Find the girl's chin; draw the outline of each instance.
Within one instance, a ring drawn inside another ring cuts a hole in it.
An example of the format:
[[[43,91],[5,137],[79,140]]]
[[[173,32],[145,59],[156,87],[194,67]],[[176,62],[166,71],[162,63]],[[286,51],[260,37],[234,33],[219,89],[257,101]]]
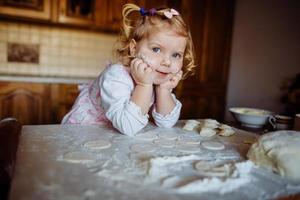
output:
[[[163,77],[165,78],[157,78],[154,80],[154,84],[157,85],[159,85],[168,81],[170,79],[167,77]]]
[[[166,73],[161,73],[156,71],[155,75],[154,84],[159,85],[163,83],[164,83],[170,79],[170,74]]]

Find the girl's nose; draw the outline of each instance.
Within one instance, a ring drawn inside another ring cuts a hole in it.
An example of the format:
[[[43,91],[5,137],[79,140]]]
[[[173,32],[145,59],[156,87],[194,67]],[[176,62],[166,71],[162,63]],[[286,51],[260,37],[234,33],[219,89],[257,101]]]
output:
[[[169,67],[171,64],[170,59],[167,57],[163,58],[163,59],[161,63],[162,66]]]

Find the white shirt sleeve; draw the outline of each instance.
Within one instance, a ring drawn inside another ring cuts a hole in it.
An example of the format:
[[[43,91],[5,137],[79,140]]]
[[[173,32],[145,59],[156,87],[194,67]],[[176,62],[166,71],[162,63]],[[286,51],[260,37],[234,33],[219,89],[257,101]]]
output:
[[[172,96],[174,100],[176,105],[170,113],[166,115],[162,115],[162,114],[156,112],[156,108],[155,104],[154,107],[152,111],[152,115],[156,125],[160,127],[164,127],[169,128],[175,125],[179,118],[182,105],[179,100],[178,101],[173,93]]]
[[[112,123],[114,127],[124,134],[131,136],[135,135],[139,131],[147,125],[148,121],[148,115],[144,115],[141,110],[142,109],[130,100],[131,96],[134,86],[132,79],[128,72],[120,65],[112,65],[105,70],[99,80],[99,84],[101,97],[101,105],[105,112],[107,117]]]

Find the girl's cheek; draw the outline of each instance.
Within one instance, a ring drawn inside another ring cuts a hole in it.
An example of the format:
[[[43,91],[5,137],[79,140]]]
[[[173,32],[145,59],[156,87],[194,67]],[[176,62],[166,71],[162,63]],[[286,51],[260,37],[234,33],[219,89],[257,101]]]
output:
[[[183,65],[173,65],[171,68],[171,73],[175,74],[176,73],[177,73],[181,70],[182,66]]]

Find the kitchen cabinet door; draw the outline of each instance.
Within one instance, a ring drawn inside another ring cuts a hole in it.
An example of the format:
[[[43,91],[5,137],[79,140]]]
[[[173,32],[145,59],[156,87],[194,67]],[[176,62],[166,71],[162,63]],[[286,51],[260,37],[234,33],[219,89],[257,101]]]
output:
[[[21,83],[15,82],[16,83],[6,82],[0,82],[0,118],[13,117],[17,118],[23,125],[30,124],[46,124],[51,122],[51,102],[49,101],[50,97],[50,85],[48,84]]]
[[[69,24],[83,26],[90,26],[94,24],[95,1],[96,0],[61,0],[56,2],[57,6],[56,4],[57,10],[57,22],[60,23],[65,24]]]
[[[0,14],[3,15],[13,17],[17,17],[34,19],[45,20],[50,20],[51,18],[51,1],[49,0],[0,0]]]
[[[181,12],[185,19],[189,24],[194,43],[196,63],[198,66],[195,71],[195,75],[181,82],[179,86],[176,89],[176,93],[183,105],[181,116],[182,119],[193,118],[213,118],[222,121],[224,116],[226,99],[227,82],[228,76],[232,29],[235,0],[229,0],[225,1],[221,0],[190,0],[188,1],[182,1]]]

